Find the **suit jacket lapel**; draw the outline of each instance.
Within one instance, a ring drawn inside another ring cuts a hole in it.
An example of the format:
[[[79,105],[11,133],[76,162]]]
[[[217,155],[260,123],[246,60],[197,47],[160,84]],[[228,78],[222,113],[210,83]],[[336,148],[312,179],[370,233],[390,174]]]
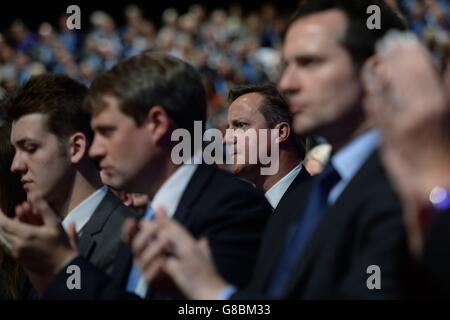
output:
[[[104,198],[100,203],[87,223],[84,227],[83,227],[79,245],[80,254],[84,256],[84,257],[89,260],[96,246],[95,235],[101,232],[110,214],[120,203],[118,199],[108,190],[108,191]]]
[[[296,197],[290,195],[291,192],[295,192],[299,187],[301,183],[311,179],[311,175],[306,170],[304,166],[302,168],[291,184],[287,189],[283,196],[281,197],[280,201],[274,211],[274,215],[292,208],[296,208],[298,201],[298,192]]]
[[[126,286],[128,279],[133,260],[132,254],[129,247],[125,242],[121,242],[118,249],[116,261],[115,261],[113,274],[112,276],[117,284],[118,284],[120,288],[126,288]]]
[[[214,169],[210,166],[204,165],[199,165],[188,184],[181,198],[174,215],[174,219],[181,221],[188,219],[188,209],[194,200],[195,201],[203,189],[204,184],[206,184]],[[114,280],[119,284],[121,288],[125,288],[128,278],[133,259],[132,258],[132,254],[127,244],[121,242],[118,252],[113,274]]]
[[[307,200],[312,179],[305,169],[302,169],[300,174],[296,178],[283,196],[274,212],[274,216],[272,219],[271,224],[273,224],[271,235],[266,235],[269,239],[273,239],[273,241],[270,245],[270,250],[264,250],[265,258],[261,259],[265,262],[258,266],[259,271],[257,276],[260,280],[256,281],[266,286],[270,280],[275,267],[286,243],[288,235],[292,226],[298,219],[298,214],[302,212]],[[261,290],[265,288],[257,288]]]
[[[194,173],[185,190],[184,191],[176,210],[174,216],[175,220],[187,222],[185,221],[189,219],[189,208],[198,198],[201,194],[204,187],[208,182],[215,170],[219,170],[215,166],[203,164],[200,164]]]

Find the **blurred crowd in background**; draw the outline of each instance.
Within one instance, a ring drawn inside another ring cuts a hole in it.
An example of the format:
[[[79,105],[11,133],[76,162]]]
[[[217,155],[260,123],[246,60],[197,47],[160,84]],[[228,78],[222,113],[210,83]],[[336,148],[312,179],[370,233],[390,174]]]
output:
[[[125,25],[118,25],[115,18],[104,11],[96,11],[89,15],[89,27],[84,23],[81,30],[69,30],[66,25],[68,15],[62,14],[57,23],[42,22],[37,30],[30,30],[27,26],[27,22],[19,19],[15,20],[7,30],[0,30],[0,97],[27,81],[31,76],[47,71],[66,74],[88,85],[100,73],[107,70],[121,60],[146,50],[163,50],[196,66],[201,71],[208,94],[208,114],[218,126],[227,102],[227,94],[231,86],[249,83],[259,83],[277,80],[278,68],[280,60],[279,49],[284,28],[288,20],[287,14],[282,14],[271,4],[263,4],[258,11],[245,12],[240,4],[235,4],[225,9],[208,10],[200,4],[194,4],[185,12],[180,12],[174,8],[168,8],[162,13],[161,22],[158,26],[146,17],[143,9],[136,5],[130,5],[124,8]],[[450,55],[450,4],[448,0],[389,0],[390,4],[397,7],[404,14],[412,30],[419,35],[432,52],[438,66],[444,68],[444,63]]]

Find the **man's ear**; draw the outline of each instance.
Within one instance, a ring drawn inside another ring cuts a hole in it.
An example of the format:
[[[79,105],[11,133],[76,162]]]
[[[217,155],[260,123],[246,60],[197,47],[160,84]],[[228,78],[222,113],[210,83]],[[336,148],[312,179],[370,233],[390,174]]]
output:
[[[276,140],[275,139],[276,143],[281,144],[288,139],[291,133],[291,130],[289,124],[286,122],[280,122],[282,123],[278,123],[275,127],[275,129],[278,129],[278,133],[279,135],[277,139]]]
[[[365,92],[376,92],[380,90],[379,86],[381,85],[380,82],[383,70],[383,64],[377,55],[374,55],[369,58],[365,62],[361,69],[360,76],[361,82],[363,86]]]
[[[149,130],[151,134],[150,136],[153,142],[157,143],[164,139],[169,133],[172,126],[172,121],[167,112],[160,106],[153,106],[149,111],[146,118],[144,125]]]
[[[79,164],[87,152],[88,150],[88,145],[87,140],[85,134],[81,133],[82,132],[78,132],[70,136],[69,140],[70,150],[69,149],[70,155],[70,159],[73,164]]]
[[[361,70],[361,81],[364,93],[363,102],[363,108],[369,121],[369,125],[374,125],[373,121],[376,121],[380,115],[379,109],[383,107],[382,97],[384,96],[386,88],[386,83],[385,79],[386,75],[386,70],[385,65],[378,55],[373,55],[365,62]]]

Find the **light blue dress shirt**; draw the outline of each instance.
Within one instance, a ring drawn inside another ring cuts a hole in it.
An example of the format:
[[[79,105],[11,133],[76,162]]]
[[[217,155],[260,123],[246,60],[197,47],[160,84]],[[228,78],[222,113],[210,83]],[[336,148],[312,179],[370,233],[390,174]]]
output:
[[[332,156],[331,161],[334,167],[339,174],[341,178],[340,182],[335,185],[330,192],[328,200],[329,205],[333,205],[342,193],[348,184],[367,160],[372,153],[379,147],[380,137],[378,130],[370,130],[350,142]]]

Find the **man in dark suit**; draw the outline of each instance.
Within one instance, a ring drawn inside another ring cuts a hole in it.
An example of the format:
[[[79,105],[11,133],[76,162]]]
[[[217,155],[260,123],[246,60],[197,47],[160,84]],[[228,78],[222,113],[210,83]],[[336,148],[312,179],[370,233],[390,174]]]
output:
[[[31,79],[12,96],[6,105],[8,117],[12,122],[11,139],[16,151],[11,167],[12,171],[20,175],[22,184],[29,198],[36,194],[42,196],[58,214],[65,229],[78,234],[80,254],[100,269],[111,275],[120,240],[121,228],[126,218],[133,215],[101,182],[99,172],[94,162],[89,159],[88,151],[93,135],[89,125],[90,115],[81,109],[87,88],[64,75],[45,74]]]
[[[226,142],[233,157],[232,173],[245,178],[254,183],[257,188],[263,191],[272,208],[276,209],[286,191],[299,174],[299,179],[310,177],[302,165],[305,152],[305,148],[292,131],[292,116],[286,101],[274,85],[267,84],[265,85],[252,85],[237,87],[230,90],[229,97],[230,104],[228,110],[228,128],[226,138]],[[261,167],[268,167],[268,163],[263,164],[259,161],[251,161],[252,156],[260,154],[277,155],[273,160],[279,168],[272,174],[264,174]],[[265,132],[268,136],[262,136],[260,132]],[[274,130],[278,136],[272,137]]]
[[[285,93],[294,116],[294,131],[299,134],[316,134],[322,136],[332,145],[333,153],[329,164],[323,173],[299,190],[296,205],[292,207],[290,214],[273,221],[267,231],[265,239],[273,238],[271,242],[263,242],[259,263],[250,290],[237,293],[234,298],[248,297],[256,293],[272,298],[299,298],[310,299],[333,298],[396,298],[403,297],[405,288],[403,282],[407,260],[401,214],[401,206],[388,181],[377,154],[378,134],[373,128],[362,107],[363,88],[359,76],[363,64],[370,63],[376,37],[392,28],[402,28],[402,23],[382,1],[351,1],[311,1],[302,6],[291,22],[285,37],[282,54],[285,65],[279,84],[279,89]],[[379,35],[374,35],[366,26],[365,10],[369,4],[379,5],[383,24]],[[378,270],[382,285],[370,284],[371,270]],[[349,44],[352,39],[358,39],[354,48]],[[270,250],[279,254],[270,254]]]
[[[376,62],[372,57],[376,40],[391,28],[403,28],[401,20],[383,1],[363,1],[315,0],[303,4],[289,25],[284,41],[282,52],[284,67],[278,87],[286,94],[293,117],[293,129],[298,134],[317,134],[328,140],[334,151],[329,164],[322,174],[289,192],[284,212],[272,219],[265,234],[251,284],[244,290],[239,291],[215,274],[200,248],[192,244],[186,232],[159,211],[153,223],[143,223],[141,231],[136,238],[148,236],[169,238],[170,251],[151,247],[141,252],[138,240],[134,240],[135,255],[150,283],[158,272],[168,273],[186,295],[192,298],[289,298],[316,299],[339,298],[400,298],[406,293],[403,279],[405,268],[408,261],[400,203],[388,181],[377,152],[379,137],[362,107],[364,91],[360,78],[362,66]],[[367,6],[373,4],[379,6],[382,24],[380,30],[374,31],[367,28]]]
[[[90,116],[81,109],[87,88],[64,75],[45,74],[31,79],[12,96],[7,105],[8,118],[12,121],[11,139],[16,151],[11,167],[12,171],[20,175],[23,186],[29,197],[37,193],[47,201],[59,216],[65,229],[73,228],[80,237],[80,253],[102,270],[111,273],[120,238],[121,227],[126,217],[134,215],[102,184],[96,164],[88,158],[88,150],[93,138],[93,133],[89,126]]]
[[[212,255],[212,260],[221,275],[230,282],[240,286],[247,284],[254,265],[261,235],[272,210],[263,195],[246,182],[240,180],[214,166],[201,164],[202,150],[196,149],[197,141],[192,141],[194,151],[180,163],[174,149],[176,145],[172,137],[174,132],[188,133],[197,138],[196,121],[204,122],[206,111],[205,93],[199,75],[193,67],[182,61],[164,54],[149,53],[133,57],[120,63],[94,81],[86,98],[86,105],[92,113],[92,126],[96,134],[90,152],[90,156],[98,160],[104,182],[109,185],[120,190],[147,194],[151,200],[144,217],[150,220],[155,210],[161,207],[171,216],[185,226],[197,237],[207,239]],[[27,267],[36,274],[35,280],[41,292],[47,288],[43,298],[81,298],[85,299],[118,298],[129,292],[142,296],[166,297],[155,287],[148,289],[127,247],[121,247],[114,273],[115,281],[109,278],[71,248],[67,239],[57,242],[49,236],[45,246],[26,243],[31,250],[44,256],[50,255],[51,259],[33,262],[27,260]],[[56,238],[65,238],[61,231],[56,232],[49,208],[44,201],[36,200],[33,205],[44,217],[43,229],[50,228]],[[69,290],[66,285],[69,276],[66,272],[66,266],[77,265],[81,271],[81,290]],[[7,229],[19,230],[28,226],[6,220]],[[152,239],[141,239],[144,246]],[[20,236],[11,231],[10,237]],[[47,270],[49,277],[40,270]],[[129,222],[137,228],[136,222]]]

